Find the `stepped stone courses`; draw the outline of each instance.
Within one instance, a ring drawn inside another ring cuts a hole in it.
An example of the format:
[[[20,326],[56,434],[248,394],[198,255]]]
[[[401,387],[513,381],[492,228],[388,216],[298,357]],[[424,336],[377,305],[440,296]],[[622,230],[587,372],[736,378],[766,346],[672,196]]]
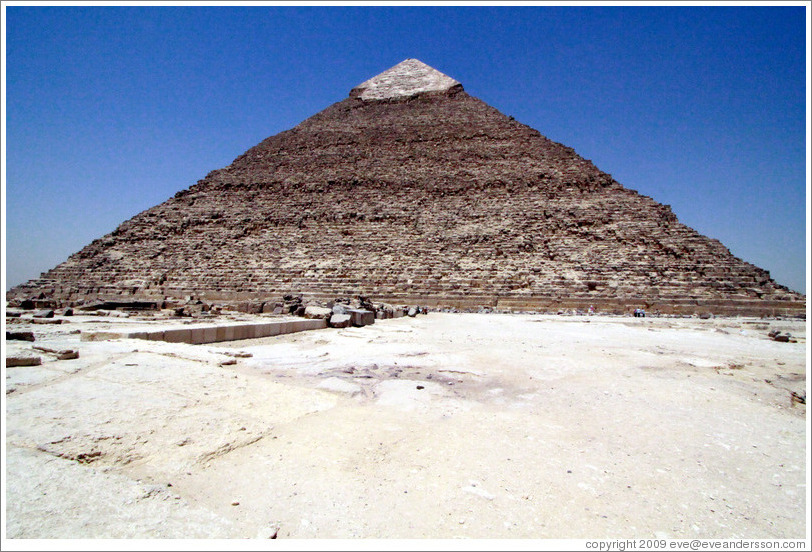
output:
[[[91,299],[144,301],[192,295],[210,301],[271,300],[294,292],[319,301],[356,294],[391,303],[455,307],[553,310],[563,308],[625,309],[644,305],[665,312],[710,311],[721,314],[779,314],[803,312],[806,298],[772,281],[768,272],[735,257],[721,244],[680,223],[670,208],[624,187],[571,149],[551,140],[466,93],[458,82],[416,60],[408,60],[352,89],[350,96],[290,129],[269,138],[165,202],[135,216],[40,277],[10,291],[8,297],[51,299],[62,305]]]

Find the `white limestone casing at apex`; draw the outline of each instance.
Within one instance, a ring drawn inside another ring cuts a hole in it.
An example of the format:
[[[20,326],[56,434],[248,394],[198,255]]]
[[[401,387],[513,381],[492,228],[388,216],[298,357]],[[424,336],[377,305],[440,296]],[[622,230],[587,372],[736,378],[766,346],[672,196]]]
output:
[[[407,59],[359,85],[352,90],[350,95],[365,100],[374,100],[412,96],[423,93],[432,92],[444,92],[456,86],[462,86],[459,82],[416,59]]]

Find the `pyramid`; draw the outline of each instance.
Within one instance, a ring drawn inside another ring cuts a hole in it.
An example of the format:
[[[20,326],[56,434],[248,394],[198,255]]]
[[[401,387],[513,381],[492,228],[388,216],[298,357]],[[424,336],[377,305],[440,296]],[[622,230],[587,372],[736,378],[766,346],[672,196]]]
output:
[[[665,313],[770,314],[799,313],[805,309],[805,297],[774,282],[768,272],[733,256],[723,245],[680,223],[669,207],[625,187],[565,146],[553,141],[465,92],[461,83],[419,61],[410,58],[353,88],[348,96],[290,129],[268,138],[172,198],[129,219],[38,278],[9,291],[10,300],[37,297],[65,306],[99,299],[127,301],[193,298],[210,302],[262,304],[288,294],[301,294],[315,302],[359,294],[381,302],[455,308],[550,311],[589,308],[623,312],[640,306]]]

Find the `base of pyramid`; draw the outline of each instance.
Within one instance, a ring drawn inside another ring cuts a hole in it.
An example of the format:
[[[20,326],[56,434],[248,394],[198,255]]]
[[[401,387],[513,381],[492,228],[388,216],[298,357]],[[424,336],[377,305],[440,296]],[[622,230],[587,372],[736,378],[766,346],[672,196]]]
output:
[[[109,289],[103,292],[78,294],[74,293],[52,294],[44,301],[34,301],[36,308],[50,308],[73,306],[101,301],[149,304],[173,303],[180,304],[194,300],[250,312],[259,304],[278,301],[285,295],[301,295],[305,303],[324,304],[337,299],[362,296],[375,303],[384,303],[397,306],[422,306],[437,310],[519,312],[555,313],[592,311],[605,314],[626,315],[641,307],[649,314],[673,315],[773,317],[782,316],[805,318],[806,300],[774,300],[742,298],[682,297],[675,298],[626,295],[619,297],[600,296],[596,297],[570,296],[507,295],[480,293],[450,294],[433,294],[395,293],[358,286],[340,293],[291,289],[283,289],[256,291],[219,291],[192,289],[162,288],[136,294],[116,293]]]
[[[416,304],[437,309],[473,310],[488,309],[503,312],[529,312],[552,313],[571,311],[589,312],[590,306],[596,312],[621,315],[628,314],[639,308],[643,308],[649,313],[657,313],[665,315],[694,315],[775,317],[780,316],[805,317],[806,306],[804,302],[790,301],[726,300],[681,299],[675,300],[656,300],[640,297],[631,297],[620,299],[604,299],[523,297],[480,296],[473,297],[383,296],[369,296],[373,301],[395,304]]]

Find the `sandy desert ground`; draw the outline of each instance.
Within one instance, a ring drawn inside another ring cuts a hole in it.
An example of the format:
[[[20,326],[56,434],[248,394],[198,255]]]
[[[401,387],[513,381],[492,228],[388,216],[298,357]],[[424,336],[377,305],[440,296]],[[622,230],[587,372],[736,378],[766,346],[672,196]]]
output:
[[[81,333],[108,327],[119,320],[76,316],[63,325],[32,325],[37,342],[6,341],[7,354],[39,347],[79,350],[79,359],[62,361],[42,352],[43,365],[5,369],[5,507],[8,538],[352,538],[804,538],[808,516],[807,409],[790,396],[806,392],[806,323],[798,320],[699,319],[431,313],[422,317],[385,320],[363,328],[329,329],[230,343],[192,345],[134,340],[80,341]],[[797,343],[774,342],[766,335],[772,328],[792,333]]]

